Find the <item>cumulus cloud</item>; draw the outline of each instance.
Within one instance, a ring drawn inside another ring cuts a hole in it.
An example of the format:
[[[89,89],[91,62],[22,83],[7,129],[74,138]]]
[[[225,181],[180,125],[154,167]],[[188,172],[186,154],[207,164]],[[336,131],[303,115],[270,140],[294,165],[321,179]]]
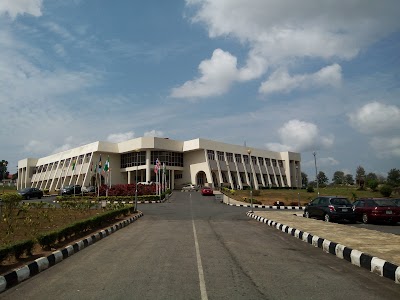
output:
[[[152,131],[148,131],[144,133],[144,136],[149,137],[162,137],[164,136],[164,132],[155,130],[150,130]]]
[[[228,52],[226,52],[220,49],[216,49],[213,53],[211,59],[202,61],[199,66],[200,77],[194,80],[185,82],[182,86],[172,89],[171,97],[178,98],[197,98],[220,95],[227,91],[232,83],[238,76],[237,63],[237,59]]]
[[[3,0],[1,1],[0,2],[0,15],[5,14],[9,15],[12,19],[15,19],[18,15],[29,14],[38,17],[42,15],[42,6],[43,0]]]
[[[200,68],[200,78],[185,83],[181,86],[172,90],[171,96],[179,98],[204,97],[219,95],[228,91],[234,81],[245,81],[260,78],[270,67],[275,69],[279,66],[296,63],[299,58],[330,60],[349,60],[355,57],[360,50],[381,38],[399,29],[398,14],[399,5],[397,0],[385,0],[384,3],[370,2],[366,3],[362,0],[346,1],[326,1],[316,5],[315,0],[293,1],[253,0],[249,2],[245,0],[186,0],[186,6],[192,10],[191,21],[206,26],[210,38],[232,38],[237,40],[242,44],[248,46],[249,51],[243,68],[237,68],[237,58],[230,54],[228,71],[229,75],[219,73],[221,66],[212,59],[203,61],[200,65],[208,64],[207,73]],[[300,76],[288,77],[287,88],[294,88],[308,79],[314,84],[318,83],[318,79],[322,80],[319,84],[326,83],[332,75],[335,83],[340,79],[338,66],[334,65],[320,73],[304,77]],[[216,81],[208,80],[207,74],[213,74]],[[259,92],[268,92],[267,84]],[[273,85],[269,85],[274,92],[280,89],[273,89]],[[275,88],[279,87],[279,82],[275,82]],[[219,75],[225,75],[219,80]],[[226,53],[218,48],[219,52]],[[282,76],[281,81],[286,78]]]
[[[366,104],[359,109],[355,112],[349,114],[349,120],[351,125],[355,128],[362,133],[367,134],[379,134],[392,132],[396,131],[398,133],[400,130],[400,107],[393,105],[388,105],[375,101]]]
[[[297,152],[310,151],[320,149],[326,149],[330,148],[333,144],[334,140],[334,136],[322,136],[320,133],[318,128],[315,124],[294,119],[289,121],[282,126],[278,131],[280,143],[267,143],[266,146],[269,149],[275,151],[293,151]]]
[[[292,90],[300,88],[301,89],[314,88],[326,86],[331,86],[335,87],[340,85],[342,77],[341,68],[339,64],[335,64],[323,68],[317,72],[312,74],[306,74],[300,75],[290,76],[286,70],[278,70],[273,73],[268,79],[268,80],[262,83],[258,91],[263,94],[267,94],[279,92],[291,92]]]
[[[134,138],[135,136],[134,132],[132,131],[128,132],[122,133],[116,133],[108,135],[106,140],[110,142],[116,143],[126,141]]]
[[[370,137],[369,144],[375,152],[377,156],[381,158],[400,157],[400,140],[399,136],[400,128],[400,109],[398,106],[385,104],[375,101],[376,102],[367,103],[358,110],[348,115],[350,124],[360,132]]]

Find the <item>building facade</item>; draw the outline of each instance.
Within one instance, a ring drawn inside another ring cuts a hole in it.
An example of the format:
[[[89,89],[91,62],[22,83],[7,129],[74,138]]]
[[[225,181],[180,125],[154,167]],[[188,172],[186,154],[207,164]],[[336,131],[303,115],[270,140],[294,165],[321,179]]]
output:
[[[128,184],[138,182],[156,182],[156,174],[154,170],[157,158],[161,164],[159,174],[163,172],[166,185],[172,189],[179,189],[185,184],[190,183],[215,187],[222,186],[238,189],[243,189],[251,185],[255,190],[270,187],[301,187],[301,158],[299,153],[287,152],[277,152],[218,142],[200,138],[187,141],[179,141],[166,138],[150,137],[141,137],[118,143],[99,141],[55,154],[40,158],[26,158],[18,162],[18,175],[17,188],[34,187],[53,192],[67,185],[93,186],[99,183],[112,185],[117,184]],[[103,169],[108,161],[108,171]]]

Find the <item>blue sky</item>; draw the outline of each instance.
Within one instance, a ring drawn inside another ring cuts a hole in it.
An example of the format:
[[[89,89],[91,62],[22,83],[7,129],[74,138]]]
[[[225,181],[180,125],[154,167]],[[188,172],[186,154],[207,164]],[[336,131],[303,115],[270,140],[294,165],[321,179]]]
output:
[[[18,160],[28,157],[40,157],[96,141],[119,141],[149,135],[181,140],[204,138],[263,149],[300,152],[302,156],[302,169],[312,181],[315,176],[313,151],[317,152],[317,165],[330,179],[337,169],[353,175],[360,164],[366,171],[385,176],[390,169],[400,167],[400,2],[396,0],[368,1],[360,0],[344,1],[194,0],[149,1],[61,0],[0,0],[0,104],[2,115],[0,119],[0,158],[9,161],[9,171],[15,173]]]

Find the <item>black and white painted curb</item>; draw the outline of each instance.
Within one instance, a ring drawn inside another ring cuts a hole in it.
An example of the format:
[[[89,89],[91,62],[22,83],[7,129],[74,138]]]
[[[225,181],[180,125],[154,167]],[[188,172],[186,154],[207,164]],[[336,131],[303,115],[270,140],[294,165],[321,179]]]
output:
[[[400,267],[387,261],[381,259],[377,257],[374,257],[362,252],[328,240],[312,234],[295,229],[283,224],[258,216],[251,212],[247,212],[247,216],[280,230],[314,246],[320,248],[324,251],[346,260],[357,266],[367,269],[374,273],[392,280],[399,284],[400,282]]]
[[[87,247],[132,223],[144,215],[141,211],[140,213],[132,217],[117,223],[106,229],[100,231],[86,238],[55,252],[48,256],[39,258],[27,265],[16,270],[10,272],[0,277],[0,293],[11,287],[16,285],[29,278],[51,267]]]
[[[253,205],[253,208],[260,208],[284,210],[304,210],[304,207],[294,206],[276,206],[258,205]],[[242,207],[252,208],[251,207],[251,205],[247,204],[240,204],[224,203],[231,206]]]

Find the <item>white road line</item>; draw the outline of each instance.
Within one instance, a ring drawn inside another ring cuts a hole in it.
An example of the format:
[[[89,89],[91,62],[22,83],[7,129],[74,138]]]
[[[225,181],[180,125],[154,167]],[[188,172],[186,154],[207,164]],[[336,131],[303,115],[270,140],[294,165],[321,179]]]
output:
[[[199,247],[196,230],[194,221],[192,218],[193,229],[195,244],[196,254],[199,277],[200,287],[201,294],[201,298],[202,300],[206,300],[208,299],[205,282],[204,278],[204,274],[202,265],[200,252]]]

